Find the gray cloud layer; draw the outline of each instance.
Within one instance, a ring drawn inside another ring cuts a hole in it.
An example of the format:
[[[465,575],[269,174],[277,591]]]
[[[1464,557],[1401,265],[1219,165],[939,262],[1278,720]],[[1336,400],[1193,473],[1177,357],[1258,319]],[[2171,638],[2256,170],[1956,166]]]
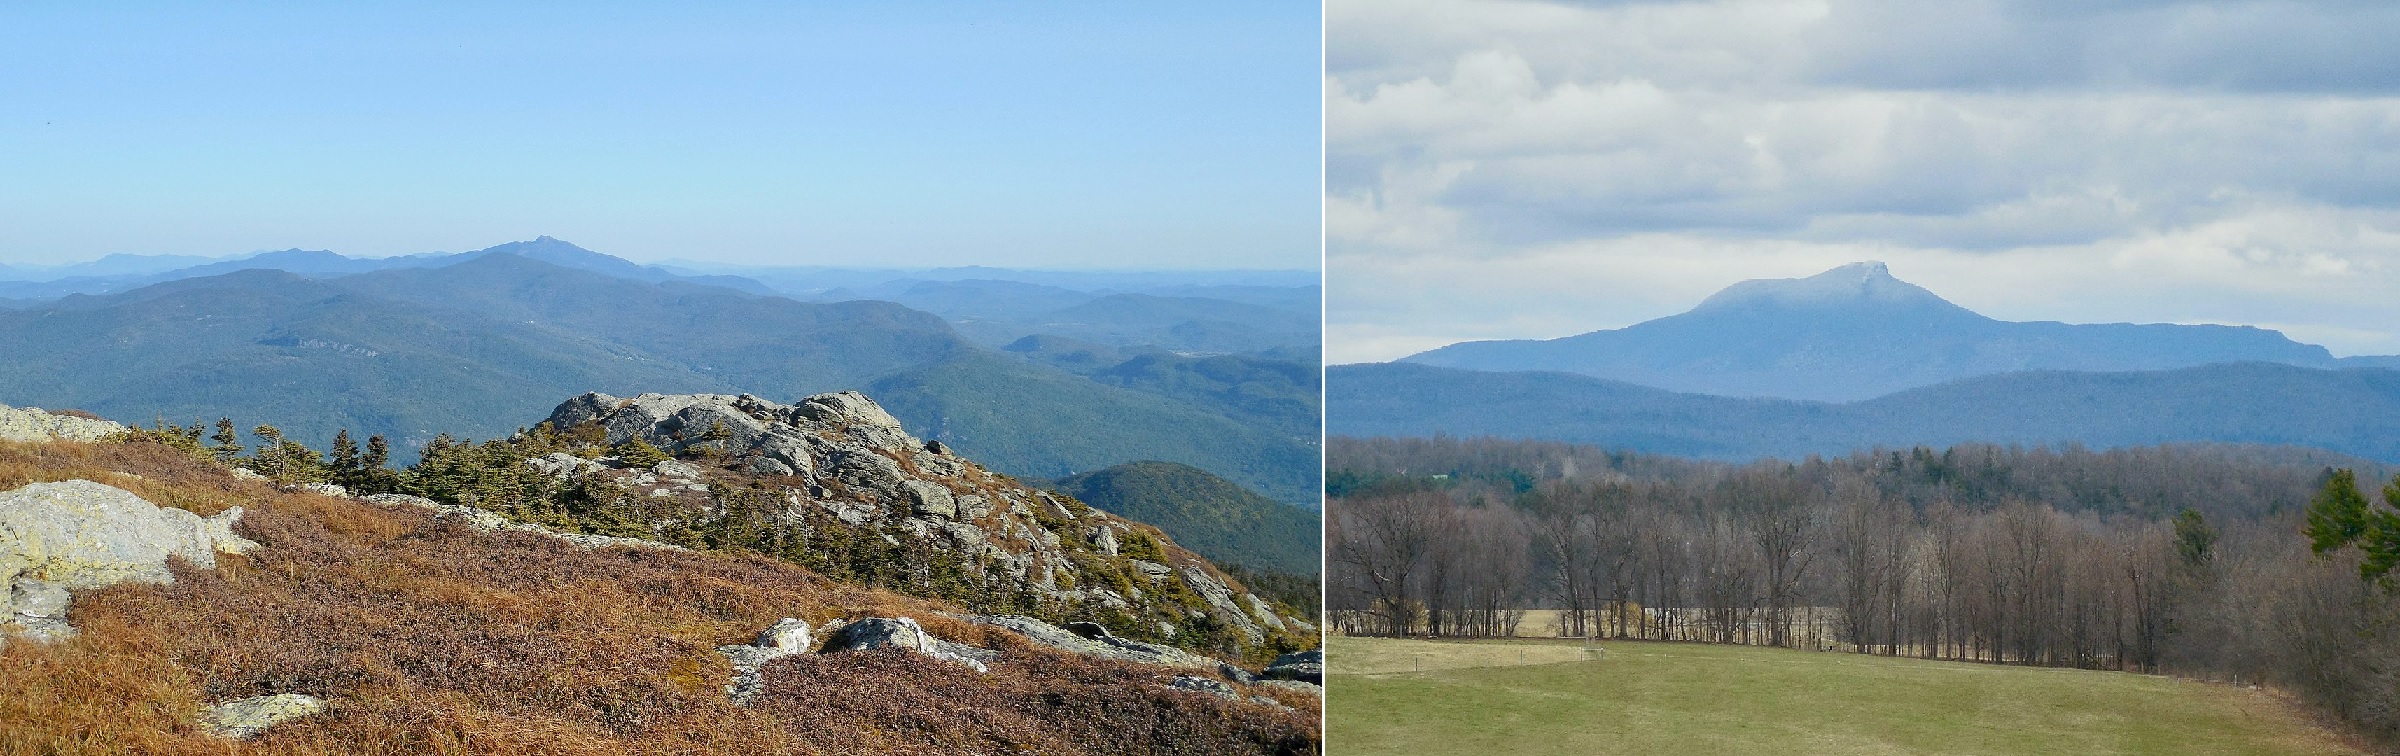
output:
[[[1736,279],[1804,275],[1853,259],[1888,259],[1896,274],[1999,318],[2264,324],[2344,353],[2400,353],[2400,155],[2400,45],[2400,10],[2377,3],[1788,2],[1580,3],[1337,0],[1329,8],[1327,103],[1330,349],[1334,360],[1384,359],[1465,338],[1560,336],[1670,314]]]

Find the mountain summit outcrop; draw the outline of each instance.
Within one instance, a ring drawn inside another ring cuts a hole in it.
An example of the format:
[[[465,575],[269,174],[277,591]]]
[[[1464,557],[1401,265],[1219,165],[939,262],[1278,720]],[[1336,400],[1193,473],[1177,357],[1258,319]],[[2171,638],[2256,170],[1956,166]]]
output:
[[[939,594],[983,611],[1098,623],[1121,635],[1214,651],[1250,655],[1313,646],[1314,625],[1252,593],[1154,528],[1120,518],[1066,496],[1028,487],[908,433],[897,419],[859,392],[817,394],[787,405],[744,394],[644,394],[630,399],[592,392],[562,402],[538,431],[520,438],[530,464],[564,485],[632,493],[651,536],[669,540],[671,530],[740,533],[762,550],[810,560],[890,560],[868,571],[901,569]],[[591,458],[562,450],[532,457],[532,450],[580,444],[586,456],[606,447],[616,454]],[[683,459],[658,461],[632,459],[644,446]]]
[[[2107,372],[2165,370],[2242,360],[2313,367],[2344,365],[2322,347],[2295,342],[2275,331],[2245,326],[2110,323],[2013,322],[1990,319],[1895,277],[1883,263],[1861,261],[1805,278],[1750,280],[1727,287],[1687,312],[1622,328],[1547,340],[1478,341],[1455,344],[1404,358],[1403,362],[1486,371],[1559,371],[1617,380],[1684,393],[1849,402],[1964,378],[2032,370]]]

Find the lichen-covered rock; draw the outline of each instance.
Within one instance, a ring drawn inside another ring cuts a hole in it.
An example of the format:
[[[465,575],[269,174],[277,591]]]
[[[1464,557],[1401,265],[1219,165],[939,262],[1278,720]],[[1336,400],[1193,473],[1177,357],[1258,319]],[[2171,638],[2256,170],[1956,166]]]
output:
[[[300,486],[298,490],[336,498],[347,498],[351,495],[348,490],[342,486],[330,483],[314,483]]]
[[[165,560],[178,556],[198,566],[213,567],[218,550],[240,553],[258,545],[231,534],[231,524],[241,516],[238,507],[215,518],[204,518],[180,509],[159,507],[129,492],[85,479],[53,483],[35,483],[0,494],[0,580],[12,580],[24,574],[70,589],[98,588],[124,581],[164,583],[173,581]]]
[[[1225,620],[1249,642],[1255,644],[1264,640],[1264,632],[1256,620],[1237,601],[1236,595],[1228,585],[1212,576],[1207,571],[1196,566],[1187,565],[1176,571],[1185,583],[1201,596],[1212,608],[1217,609],[1216,615]]]
[[[249,739],[278,724],[324,711],[325,702],[312,696],[288,693],[242,699],[209,707],[200,714],[199,723],[214,736],[231,739]]]
[[[30,637],[55,638],[73,634],[65,616],[69,590],[94,589],[122,582],[170,583],[173,579],[166,562],[177,557],[199,567],[213,567],[218,552],[243,553],[259,545],[231,533],[242,512],[238,506],[208,519],[180,509],[159,507],[129,492],[85,479],[36,484],[0,493],[0,625]]]
[[[967,666],[980,673],[989,671],[984,661],[992,656],[984,651],[941,640],[924,631],[913,618],[867,618],[848,623],[832,633],[826,642],[823,652],[827,653],[884,648],[898,648]]]
[[[1295,680],[1269,679],[1261,679],[1256,682],[1257,685],[1296,691],[1322,697],[1324,694],[1322,684]]]
[[[1215,669],[1221,664],[1216,660],[1171,647],[1114,637],[1098,624],[1083,622],[1070,623],[1065,629],[1034,618],[1014,615],[968,617],[971,622],[1008,629],[1037,644],[1084,655],[1136,663],[1194,669]]]
[[[1174,689],[1210,694],[1228,700],[1240,700],[1234,688],[1226,682],[1196,676],[1184,675],[1175,677],[1169,684]]]
[[[1275,662],[1264,670],[1263,676],[1272,679],[1297,681],[1321,685],[1324,673],[1323,658],[1323,650],[1319,648],[1305,651],[1291,652],[1278,657]]]
[[[763,686],[761,669],[765,664],[776,659],[809,651],[814,642],[809,623],[793,618],[784,618],[762,632],[752,644],[720,646],[717,651],[728,658],[734,670],[733,678],[727,688],[727,696],[737,705],[748,706]]]
[[[525,460],[525,464],[539,472],[560,480],[566,480],[578,475],[600,470],[603,466],[593,461],[565,453],[554,452]]]
[[[1257,679],[1256,675],[1246,670],[1228,663],[1221,663],[1218,667],[1218,674],[1229,681],[1240,684],[1247,685],[1255,684]]]
[[[496,513],[475,507],[446,504],[421,497],[403,494],[376,494],[360,498],[369,503],[390,506],[407,506],[431,511],[437,519],[455,518],[475,530],[486,532],[512,531],[529,533],[570,543],[588,549],[616,546],[682,551],[688,550],[678,545],[641,539],[563,532],[539,525],[514,522]]]
[[[111,421],[52,414],[37,408],[17,408],[0,405],[0,440],[17,441],[47,441],[52,440],[95,441],[125,431],[127,426]]]

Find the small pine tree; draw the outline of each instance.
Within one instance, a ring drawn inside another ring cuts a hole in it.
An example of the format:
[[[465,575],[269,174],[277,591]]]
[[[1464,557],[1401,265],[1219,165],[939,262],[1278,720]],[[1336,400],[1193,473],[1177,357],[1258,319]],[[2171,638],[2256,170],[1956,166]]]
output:
[[[209,439],[216,444],[210,451],[221,461],[229,461],[240,454],[243,448],[233,422],[228,418],[221,418],[215,425],[216,433]]]
[[[649,467],[672,458],[667,453],[639,438],[632,438],[617,446],[613,452],[625,465],[636,467]]]
[[[244,466],[270,478],[279,484],[293,485],[325,482],[331,474],[320,453],[303,444],[286,439],[275,426],[262,424],[251,431],[262,442],[257,452],[242,462]]]
[[[333,441],[330,453],[330,467],[336,478],[353,477],[363,469],[358,448],[350,436],[346,429],[340,429]]]

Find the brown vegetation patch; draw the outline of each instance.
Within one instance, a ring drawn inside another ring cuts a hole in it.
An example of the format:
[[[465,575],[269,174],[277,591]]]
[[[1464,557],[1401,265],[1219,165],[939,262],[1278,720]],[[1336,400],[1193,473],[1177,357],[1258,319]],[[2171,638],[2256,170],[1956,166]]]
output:
[[[616,548],[588,550],[525,532],[482,533],[419,512],[309,494],[281,493],[152,444],[0,444],[0,487],[81,477],[121,486],[157,502],[208,514],[236,504],[248,508],[238,531],[266,548],[206,570],[179,566],[173,586],[123,586],[77,595],[71,615],[84,636],[55,646],[10,643],[0,656],[0,753],[226,753],[234,750],[191,724],[205,704],[268,693],[307,693],[330,701],[328,712],[277,727],[240,750],[253,753],[950,753],[1308,753],[1317,747],[1314,702],[1302,713],[1166,690],[1160,670],[1067,657],[1027,647],[1015,637],[941,616],[942,604],[835,582],[765,556]],[[731,670],[714,646],[745,641],[782,616],[818,622],[871,615],[916,617],[935,634],[1004,651],[988,677],[939,661],[891,654],[810,655],[779,663],[758,709],[734,707],[723,694]]]

